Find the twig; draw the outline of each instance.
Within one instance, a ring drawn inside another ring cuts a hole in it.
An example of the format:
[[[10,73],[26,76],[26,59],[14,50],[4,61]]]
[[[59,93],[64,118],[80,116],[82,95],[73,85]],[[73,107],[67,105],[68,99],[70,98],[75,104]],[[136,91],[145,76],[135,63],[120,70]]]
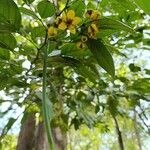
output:
[[[141,141],[140,139],[140,135],[138,131],[137,121],[136,112],[134,108],[134,127],[136,136],[139,149],[140,150],[142,150]]]
[[[141,106],[140,104],[139,106],[142,112],[141,114],[143,114],[143,116],[144,116],[147,121],[148,119],[148,117],[146,115],[144,110]]]
[[[46,28],[41,18],[40,19],[36,13],[34,13],[35,15],[41,23],[43,26],[44,27]],[[34,12],[34,11],[31,6],[31,4],[27,4],[33,12]],[[36,8],[35,10],[37,11]]]
[[[40,51],[46,44],[47,36],[47,32],[45,38],[43,45],[42,43],[41,47],[37,48],[37,53],[35,59],[32,61],[31,62],[30,68],[28,70],[25,74],[27,77],[28,75],[28,74],[33,68],[33,66],[39,58]]]
[[[119,125],[117,120],[115,116],[112,115],[112,116],[114,120],[117,132],[118,136],[118,139],[120,150],[124,150],[124,146],[121,132],[119,128]]]
[[[150,126],[148,126],[142,117],[142,114],[140,114],[135,110],[143,124],[147,127],[148,131],[150,128]]]
[[[65,11],[68,7],[69,9],[68,3],[69,5],[69,0],[67,0],[65,7],[56,15],[59,16],[64,12],[62,11]]]

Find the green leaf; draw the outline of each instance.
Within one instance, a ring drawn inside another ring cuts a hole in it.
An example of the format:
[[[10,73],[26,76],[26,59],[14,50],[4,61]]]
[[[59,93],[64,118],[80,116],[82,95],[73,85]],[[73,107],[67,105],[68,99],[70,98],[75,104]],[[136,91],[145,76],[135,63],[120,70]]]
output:
[[[10,52],[8,50],[2,49],[0,47],[0,59],[7,60],[11,59],[10,58]]]
[[[55,13],[55,8],[53,4],[47,1],[40,1],[42,2],[38,3],[37,8],[39,13],[42,18],[45,18],[53,16]]]
[[[76,72],[83,76],[83,77],[88,79],[92,82],[95,83],[97,79],[98,80],[99,79],[97,74],[94,73],[89,67],[84,65],[85,64],[79,63],[75,65],[77,65],[75,68]]]
[[[69,66],[70,66],[75,69],[76,72],[82,76],[88,79],[92,82],[94,82],[92,83],[96,82],[97,79],[99,79],[99,76],[96,71],[95,73],[90,67],[91,66],[88,66],[84,63],[74,58],[68,57],[63,57],[63,60],[64,58],[66,64]]]
[[[42,26],[38,27],[36,27],[32,29],[31,34],[32,38],[35,39],[37,37],[45,37],[46,33],[46,29]]]
[[[15,30],[14,26],[13,26],[9,24],[0,24],[0,32],[5,32],[3,33],[9,32],[7,33],[14,32]]]
[[[115,76],[115,71],[113,59],[111,55],[104,44],[99,40],[89,39],[88,38],[87,45],[88,47],[93,54],[99,65],[113,77]]]
[[[16,40],[12,34],[8,33],[0,33],[0,47],[3,48],[7,49],[12,50],[15,48],[17,43]]]
[[[0,86],[0,90],[2,90],[7,86],[8,86],[9,81],[10,77],[10,73],[4,69],[2,67],[0,70],[0,79],[1,83]],[[0,62],[0,64],[1,64],[1,63]]]
[[[102,29],[101,27],[100,32],[97,33],[97,37],[100,38],[104,38],[106,36],[111,36],[119,31],[115,29]]]
[[[52,104],[48,97],[47,95],[45,100],[46,102],[46,108],[47,116],[49,119],[50,120],[53,118],[54,114]],[[41,100],[43,99],[42,96],[42,92],[38,91],[39,92],[36,92],[37,97]]]
[[[106,18],[101,18],[99,21],[98,25],[100,29],[110,29],[115,30],[119,32],[120,30],[130,32],[134,32],[134,30],[132,28],[125,24],[119,21],[115,20],[105,17]]]
[[[109,44],[107,44],[105,45],[110,52],[114,54],[115,53],[117,55],[127,58],[127,56],[123,53],[121,51],[120,52],[118,48]]]
[[[150,70],[149,69],[145,69],[146,73],[146,74],[150,75]]]
[[[54,64],[52,65],[56,67],[58,66],[61,67],[68,66],[72,67],[76,72],[77,73],[85,78],[86,78],[92,82],[95,83],[97,79],[98,80],[99,79],[99,75],[97,70],[91,65],[90,65],[87,63],[82,62],[79,60],[78,59],[66,56],[60,57],[62,56],[59,56],[55,57],[51,57],[48,59],[48,63],[50,64]]]
[[[132,91],[136,91],[141,94],[143,94],[150,93],[150,89],[149,91],[150,87],[150,78],[140,78],[142,79],[135,80],[133,84],[132,85],[132,86],[127,87],[127,89]]]
[[[118,104],[119,104],[117,99],[114,97],[113,96],[109,96],[107,100],[108,108],[110,112],[113,116],[116,116],[118,112],[117,109]]]
[[[34,0],[22,0],[27,4],[31,4]]]
[[[87,9],[91,9],[95,10],[96,9],[96,5],[94,5],[94,3],[90,1],[87,5]]]
[[[21,7],[19,8],[20,12],[21,12],[26,15],[33,17],[33,18],[38,20],[38,18],[35,13],[31,10],[23,7]]]
[[[83,0],[80,0],[76,1],[68,8],[75,11],[77,17],[78,16],[83,16],[83,14],[85,10],[85,5]]]
[[[150,14],[150,1],[148,0],[134,0],[139,6],[140,8],[144,10],[145,13]]]
[[[71,125],[74,125],[75,130],[78,130],[81,123],[81,120],[77,119],[77,117],[75,117],[75,118],[71,120]]]
[[[9,120],[5,127],[3,128],[2,133],[0,137],[0,140],[5,136],[13,125],[15,123],[16,119],[12,118],[9,118]]]
[[[67,56],[72,56],[78,58],[83,58],[83,57],[91,55],[90,53],[91,52],[85,49],[82,50],[77,48],[76,44],[72,43],[68,43],[70,44],[66,44],[61,47],[61,54]]]
[[[141,68],[132,63],[129,65],[129,67],[132,72],[136,72],[141,71]]]
[[[129,0],[116,0],[118,3],[124,7],[129,10],[135,10],[136,7],[134,3]]]
[[[15,30],[19,30],[19,29],[21,25],[21,15],[18,8],[16,4],[13,0],[1,0],[0,3],[0,25],[5,25],[9,26],[8,25],[12,26]]]

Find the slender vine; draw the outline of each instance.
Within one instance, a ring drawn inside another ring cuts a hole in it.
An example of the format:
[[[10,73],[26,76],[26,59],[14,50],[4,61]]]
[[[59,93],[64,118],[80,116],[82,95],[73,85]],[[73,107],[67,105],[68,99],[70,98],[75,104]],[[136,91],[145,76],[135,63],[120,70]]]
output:
[[[48,109],[47,104],[46,100],[47,102],[46,96],[47,98],[46,94],[46,90],[47,82],[46,84],[47,80],[47,59],[49,46],[50,44],[48,40],[47,46],[44,50],[44,58],[43,73],[43,94],[42,92],[43,99],[43,103],[42,105],[43,109],[43,113],[45,124],[46,131],[49,144],[51,150],[55,150],[55,146],[52,134],[50,123],[50,119],[48,115]]]

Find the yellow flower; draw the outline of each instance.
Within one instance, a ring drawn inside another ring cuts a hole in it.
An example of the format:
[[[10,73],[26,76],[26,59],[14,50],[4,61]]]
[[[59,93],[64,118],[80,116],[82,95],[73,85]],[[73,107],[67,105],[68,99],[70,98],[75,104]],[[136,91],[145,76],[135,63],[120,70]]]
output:
[[[86,46],[85,43],[84,43],[80,41],[80,43],[79,41],[76,45],[78,49],[85,49]]]
[[[63,14],[61,18],[60,17],[56,19],[56,23],[58,26],[58,28],[62,30],[69,29],[71,33],[75,34],[76,32],[76,26],[80,23],[81,19],[81,18],[75,16],[75,12],[72,10],[70,10],[66,13],[68,14]]]
[[[87,10],[86,14],[85,15],[86,17],[94,21],[94,20],[98,20],[100,17],[101,16],[99,11],[95,10]]]
[[[98,20],[99,19],[101,15],[99,11],[96,10],[92,13],[91,18],[93,20]]]
[[[52,26],[48,28],[48,37],[52,37],[56,35],[57,35],[57,30],[53,27]]]
[[[81,39],[82,42],[86,42],[87,40],[87,36],[82,36]]]
[[[86,14],[85,12],[85,17],[90,19],[93,12],[93,10],[87,10]]]
[[[89,37],[95,39],[96,37],[96,35],[99,31],[96,25],[97,24],[92,23],[88,28],[88,33]]]

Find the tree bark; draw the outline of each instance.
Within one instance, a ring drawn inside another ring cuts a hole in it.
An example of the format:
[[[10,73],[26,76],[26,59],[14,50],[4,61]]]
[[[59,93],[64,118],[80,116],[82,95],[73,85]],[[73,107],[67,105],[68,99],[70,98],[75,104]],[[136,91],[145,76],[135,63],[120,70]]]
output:
[[[33,149],[34,141],[35,125],[35,116],[34,114],[30,114],[25,122],[22,126],[19,134],[17,148],[15,149],[20,150],[31,150]]]
[[[56,150],[65,150],[67,142],[66,134],[62,132],[63,131],[59,128],[61,127],[56,127],[52,129],[53,135],[54,135],[54,139],[56,146]]]
[[[49,150],[49,146],[46,133],[45,132],[45,127],[43,122],[39,122],[38,126],[37,127],[37,133],[35,139],[35,150]]]
[[[42,122],[40,122],[38,126],[36,137],[35,144],[35,150],[50,150],[48,143],[47,136],[45,132],[44,123]],[[67,139],[65,134],[63,134],[63,133],[60,128],[61,127],[56,127],[52,129],[52,131],[53,135],[56,148],[56,150],[65,150],[67,141],[66,139]]]

